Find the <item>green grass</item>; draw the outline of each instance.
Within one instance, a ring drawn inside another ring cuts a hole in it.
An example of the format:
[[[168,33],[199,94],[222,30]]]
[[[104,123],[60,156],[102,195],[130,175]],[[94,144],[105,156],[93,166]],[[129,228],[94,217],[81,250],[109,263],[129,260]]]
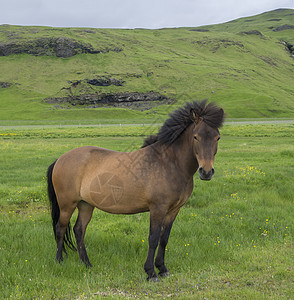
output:
[[[293,29],[276,32],[269,28],[286,24],[293,25],[292,9],[272,12],[219,25],[206,26],[207,32],[190,31],[194,28],[180,28],[153,30],[91,29],[90,33],[83,28],[67,28],[0,26],[0,42],[17,41],[25,41],[42,37],[63,36],[92,44],[94,48],[104,48],[110,46],[122,48],[122,52],[112,52],[101,54],[82,54],[69,58],[58,58],[54,56],[35,56],[23,54],[0,57],[0,81],[14,83],[10,88],[0,88],[0,125],[18,119],[27,124],[33,121],[44,120],[50,123],[58,124],[62,120],[89,120],[90,124],[105,123],[117,123],[117,120],[124,119],[131,123],[151,122],[155,119],[164,119],[168,111],[174,108],[164,105],[148,111],[132,111],[125,109],[92,109],[77,107],[62,109],[54,108],[54,105],[43,102],[43,98],[63,95],[62,87],[69,87],[69,81],[91,79],[104,76],[125,80],[124,86],[92,87],[94,92],[112,93],[119,92],[147,92],[153,90],[177,100],[175,107],[191,100],[208,98],[223,106],[229,118],[258,118],[262,117],[293,118],[293,59],[285,49],[282,41],[293,43]],[[241,31],[259,30],[263,35],[240,35]],[[270,21],[274,19],[280,19],[280,21]]]
[[[54,262],[56,245],[54,240],[46,192],[45,174],[47,166],[59,156],[72,148],[85,145],[95,145],[121,151],[135,150],[141,146],[143,137],[157,129],[153,127],[125,127],[115,126],[104,128],[57,128],[7,130],[0,130],[1,167],[0,180],[0,251],[1,255],[0,278],[0,298],[25,299],[40,298],[51,299],[88,299],[136,297],[161,299],[167,297],[207,299],[292,299],[294,270],[293,265],[293,206],[294,192],[292,180],[294,174],[293,163],[294,148],[293,144],[294,124],[260,125],[224,126],[215,165],[216,174],[211,182],[200,181],[196,173],[193,194],[176,219],[167,248],[166,262],[172,276],[156,284],[147,283],[143,267],[146,258],[149,222],[148,213],[129,216],[107,214],[96,209],[87,231],[86,244],[93,268],[87,269],[79,261],[77,253],[70,252],[61,266]]]
[[[294,38],[291,30],[275,31],[273,29],[286,24],[290,25],[293,21],[293,10],[283,9],[278,10],[270,11],[256,16],[248,17],[243,18],[222,24],[219,25],[205,26],[205,28],[209,29],[213,28],[215,30],[223,31],[225,30],[229,32],[236,33],[246,32],[254,30],[259,30],[263,36],[268,37],[274,38],[278,39],[282,41],[287,41],[293,44],[294,42]]]

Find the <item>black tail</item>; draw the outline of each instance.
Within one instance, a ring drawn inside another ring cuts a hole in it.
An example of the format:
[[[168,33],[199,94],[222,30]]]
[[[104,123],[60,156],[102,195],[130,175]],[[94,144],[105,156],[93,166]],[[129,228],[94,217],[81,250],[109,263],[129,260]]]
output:
[[[52,222],[55,239],[57,240],[56,227],[57,224],[60,216],[60,209],[58,204],[57,199],[52,180],[52,174],[56,161],[48,167],[47,174],[48,194],[50,202],[51,208],[51,212]],[[64,241],[65,245],[69,247],[72,250],[76,250],[76,248],[73,243],[72,238],[72,232],[70,223],[69,222],[64,239]]]

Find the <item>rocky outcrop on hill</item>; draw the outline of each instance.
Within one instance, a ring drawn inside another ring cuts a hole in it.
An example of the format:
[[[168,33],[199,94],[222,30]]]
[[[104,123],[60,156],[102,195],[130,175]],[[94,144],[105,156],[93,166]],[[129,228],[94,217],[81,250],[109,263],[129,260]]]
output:
[[[141,93],[135,92],[113,93],[108,93],[82,94],[74,96],[60,97],[45,98],[44,101],[51,104],[58,104],[59,109],[63,103],[72,106],[82,106],[91,108],[102,107],[114,107],[129,108],[144,111],[163,104],[171,104],[175,101],[167,97],[158,93],[151,91],[152,92]]]
[[[285,24],[285,25],[279,26],[276,28],[272,30],[276,32],[277,32],[290,29],[294,29],[294,25],[290,25]]]
[[[251,30],[249,31],[244,31],[239,33],[242,35],[255,35],[263,37],[263,35],[260,31],[256,30]]]
[[[13,83],[5,82],[0,82],[0,88],[7,88],[11,86],[12,84]]]
[[[102,77],[98,77],[100,78],[88,79],[86,80],[88,84],[96,86],[108,86],[112,85],[119,86],[123,86],[123,85],[125,81],[121,80],[119,80],[112,78]]]
[[[286,47],[287,51],[289,51],[289,52],[294,59],[294,45],[289,43],[285,41],[283,43]]]
[[[90,79],[76,80],[72,81],[68,81],[69,85],[64,87],[61,89],[62,95],[58,95],[58,98],[61,98],[69,96],[76,96],[80,94],[92,94],[96,92],[96,90],[92,87],[105,87],[113,85],[116,86],[122,86],[125,82],[124,80],[120,79],[116,79],[111,77],[103,76],[97,76],[97,77]]]
[[[123,50],[119,48],[111,48],[95,49],[91,44],[82,42],[64,37],[53,37],[51,38],[41,38],[28,41],[14,41],[4,42],[0,44],[0,56],[6,56],[14,54],[29,54],[37,56],[41,56],[45,55],[50,56],[54,55],[57,57],[71,57],[77,54],[86,53],[94,54],[101,53],[106,53],[112,51],[119,52]]]

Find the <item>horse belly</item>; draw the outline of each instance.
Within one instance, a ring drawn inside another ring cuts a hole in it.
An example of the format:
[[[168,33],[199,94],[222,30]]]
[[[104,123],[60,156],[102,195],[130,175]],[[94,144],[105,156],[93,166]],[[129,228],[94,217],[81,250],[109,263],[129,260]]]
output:
[[[141,185],[129,184],[127,178],[123,178],[112,172],[102,172],[104,173],[99,173],[92,177],[82,189],[82,198],[97,208],[110,213],[119,214],[132,214],[141,212],[145,212],[149,210],[147,201],[145,199],[143,190]]]

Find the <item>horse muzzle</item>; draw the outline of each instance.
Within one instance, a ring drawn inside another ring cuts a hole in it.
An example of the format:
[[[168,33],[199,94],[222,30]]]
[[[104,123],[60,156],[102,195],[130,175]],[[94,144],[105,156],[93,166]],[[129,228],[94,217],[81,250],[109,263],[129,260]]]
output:
[[[213,167],[210,171],[206,172],[203,167],[200,167],[199,170],[200,179],[202,180],[206,180],[207,181],[211,180],[211,179],[215,172]]]

